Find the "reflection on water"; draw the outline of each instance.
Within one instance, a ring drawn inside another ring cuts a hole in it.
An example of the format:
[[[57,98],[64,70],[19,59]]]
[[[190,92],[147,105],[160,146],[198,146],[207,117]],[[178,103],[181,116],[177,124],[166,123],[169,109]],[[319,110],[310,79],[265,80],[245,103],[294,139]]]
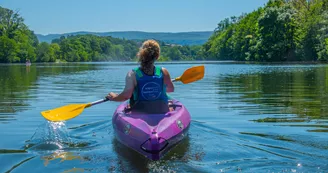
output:
[[[222,77],[218,84],[225,89],[221,90],[219,94],[223,94],[240,95],[232,98],[231,102],[243,102],[244,104],[235,106],[229,105],[229,109],[236,109],[243,108],[247,103],[248,107],[242,112],[244,115],[261,114],[267,117],[258,119],[252,121],[260,123],[284,123],[319,122],[319,124],[311,126],[321,128],[320,122],[328,119],[328,98],[328,66],[323,66],[297,67],[299,66],[283,67],[266,67],[260,72],[243,74],[236,76]],[[322,129],[317,129],[318,131],[322,131]],[[221,104],[220,108],[224,108]]]
[[[170,95],[180,100],[193,116],[188,138],[170,151],[161,161],[153,162],[117,142],[112,131],[111,116],[119,103],[107,102],[87,109],[79,116],[64,123],[49,123],[39,114],[42,111],[73,103],[85,103],[100,99],[110,91],[119,92],[124,86],[124,75],[134,67],[135,63],[80,63],[58,64],[34,64],[28,68],[24,65],[0,65],[0,136],[1,140],[0,147],[0,172],[22,172],[33,169],[37,172],[239,172],[323,172],[328,170],[328,113],[328,78],[328,65],[288,65],[282,64],[270,65],[234,63],[235,62],[215,63],[205,63],[206,73],[204,79],[187,85],[176,83],[176,91]],[[184,70],[194,65],[202,64],[200,61],[192,64],[184,63],[165,64],[172,77],[180,76]]]
[[[61,162],[73,160],[79,160],[83,161],[84,159],[83,157],[74,155],[74,153],[70,152],[58,151],[56,151],[50,155],[43,156],[42,159],[43,161],[44,159],[44,166],[46,166],[53,160],[59,159],[60,161]]]
[[[21,65],[0,65],[0,123],[6,123],[9,121],[16,120],[15,113],[20,112],[30,109],[31,105],[26,102],[30,99],[34,99],[38,96],[35,93],[39,87],[47,87],[45,86],[40,86],[36,81],[41,77],[60,75],[68,75],[79,72],[89,70],[94,70],[95,66],[91,64],[82,64],[76,65],[62,64],[58,65],[52,64],[40,64],[36,65],[29,66]]]
[[[62,173],[75,173],[80,172],[84,172],[87,170],[80,168],[71,168],[73,169],[66,170]]]

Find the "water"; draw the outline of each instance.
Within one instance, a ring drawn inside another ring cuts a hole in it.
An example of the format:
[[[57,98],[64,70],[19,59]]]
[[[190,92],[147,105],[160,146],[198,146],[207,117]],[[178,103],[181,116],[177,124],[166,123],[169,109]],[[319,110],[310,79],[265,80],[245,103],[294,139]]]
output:
[[[158,162],[149,161],[138,154],[120,145],[114,138],[111,122],[112,114],[119,103],[109,102],[86,109],[80,116],[66,122],[58,123],[48,123],[39,112],[72,103],[82,103],[91,102],[102,98],[110,91],[119,92],[124,86],[124,77],[128,70],[134,67],[135,63],[83,63],[61,64],[33,64],[30,68],[23,65],[0,65],[0,172],[73,172],[328,172],[328,166],[328,65],[277,65],[243,64],[230,62],[206,63],[206,74],[203,80],[187,85],[176,83],[176,92],[171,95],[185,104],[192,116],[193,121],[187,138]],[[163,65],[170,71],[172,77],[179,76],[186,68],[203,62],[177,63]]]

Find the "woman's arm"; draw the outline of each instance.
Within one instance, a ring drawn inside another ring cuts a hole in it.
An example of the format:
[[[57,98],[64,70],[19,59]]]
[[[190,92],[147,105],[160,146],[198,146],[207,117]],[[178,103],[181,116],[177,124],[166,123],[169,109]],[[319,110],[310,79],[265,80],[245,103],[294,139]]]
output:
[[[133,71],[131,71],[127,73],[125,81],[125,87],[123,91],[119,94],[114,93],[112,92],[108,94],[107,98],[112,101],[115,101],[120,102],[125,101],[131,98],[132,95],[136,84],[136,80],[135,75]]]
[[[168,69],[162,68],[163,73],[164,77],[164,83],[166,86],[166,92],[174,92],[174,86],[171,80],[171,78],[169,72],[166,70]]]

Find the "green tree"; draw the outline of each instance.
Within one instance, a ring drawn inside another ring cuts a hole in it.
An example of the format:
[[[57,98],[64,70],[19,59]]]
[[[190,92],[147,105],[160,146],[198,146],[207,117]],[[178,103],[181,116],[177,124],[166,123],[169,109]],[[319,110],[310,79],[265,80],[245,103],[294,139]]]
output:
[[[50,43],[50,48],[53,53],[52,52],[53,58],[53,60],[56,61],[56,59],[60,60],[61,59],[60,54],[60,46],[56,43],[52,43],[51,45]]]
[[[51,61],[50,45],[48,43],[44,42],[43,42],[39,44],[37,48],[37,62],[47,62]]]
[[[0,35],[4,35],[11,39],[13,39],[17,33],[17,31],[26,29],[26,27],[24,23],[23,23],[24,21],[22,17],[20,17],[18,13],[8,9],[0,7]]]
[[[18,49],[19,51],[18,46],[15,41],[16,40],[11,39],[6,36],[0,36],[0,62],[10,63],[14,62],[18,62],[19,61],[19,57],[17,55]]]
[[[259,30],[261,37],[261,42],[263,50],[262,50],[264,54],[262,56],[266,57],[266,61],[278,61],[291,60],[295,60],[295,51],[296,47],[295,43],[296,23],[295,19],[296,11],[289,5],[284,5],[280,7],[267,7],[263,15],[259,20]]]
[[[8,9],[0,7],[0,29],[1,43],[3,49],[8,48],[5,50],[2,49],[1,58],[0,62],[25,62],[27,58],[34,62],[36,59],[35,47],[38,45],[38,41],[34,33],[28,29],[28,27],[23,23],[24,21],[22,17],[18,13]]]

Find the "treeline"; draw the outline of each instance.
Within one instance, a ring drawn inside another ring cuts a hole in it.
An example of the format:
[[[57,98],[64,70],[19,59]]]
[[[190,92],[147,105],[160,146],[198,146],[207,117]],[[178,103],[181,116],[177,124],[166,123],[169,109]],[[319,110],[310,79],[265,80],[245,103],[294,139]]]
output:
[[[214,33],[201,49],[201,53],[206,59],[248,61],[314,61],[319,60],[324,61],[328,60],[328,0],[269,0],[265,7],[262,7],[249,14],[244,14],[239,17],[233,17],[224,20],[219,23]]]
[[[134,41],[122,39],[115,38],[108,36],[107,37],[91,35],[78,35],[74,36],[70,36],[66,37],[63,36],[59,39],[53,40],[51,44],[44,42],[40,43],[37,48],[37,62],[53,62],[57,60],[71,62],[103,61],[132,61],[136,60],[136,56],[139,49],[143,41]],[[159,41],[161,48],[161,54],[160,61],[168,61],[191,60],[200,59],[199,51],[202,46],[184,46],[167,44],[163,42]]]
[[[13,62],[24,62],[28,59],[35,60],[36,58],[36,47],[39,45],[38,40],[33,31],[29,30],[27,26],[23,23],[24,19],[20,17],[18,13],[16,13],[11,10],[4,8],[0,7],[0,62],[8,63]]]
[[[130,58],[135,56],[138,49],[138,45],[136,42],[127,40],[120,39],[109,37],[103,37],[91,35],[80,35],[78,36],[74,36],[62,37],[58,39],[53,40],[51,44],[43,42],[37,47],[37,52],[38,62],[53,62],[57,60],[71,62],[77,62],[100,61],[107,61],[116,60],[127,61],[132,59]]]
[[[199,60],[203,60],[203,56],[200,54],[200,50],[202,46],[200,45],[185,46],[177,45],[167,44],[163,42],[158,41],[160,44],[161,50],[161,54],[160,61],[184,61]]]
[[[0,63],[5,63],[26,62],[26,60],[30,60],[32,62],[53,62],[58,61],[77,62],[100,61],[129,61],[136,60],[136,54],[143,41],[135,41],[115,38],[108,36],[105,37],[92,35],[81,35],[62,37],[58,39],[54,39],[51,44],[44,42],[39,43],[39,42],[36,36],[24,23],[24,19],[17,13],[9,9],[0,7]],[[190,46],[170,45],[160,41],[161,47],[161,61],[180,60],[188,60],[201,59],[199,53],[201,46]]]

